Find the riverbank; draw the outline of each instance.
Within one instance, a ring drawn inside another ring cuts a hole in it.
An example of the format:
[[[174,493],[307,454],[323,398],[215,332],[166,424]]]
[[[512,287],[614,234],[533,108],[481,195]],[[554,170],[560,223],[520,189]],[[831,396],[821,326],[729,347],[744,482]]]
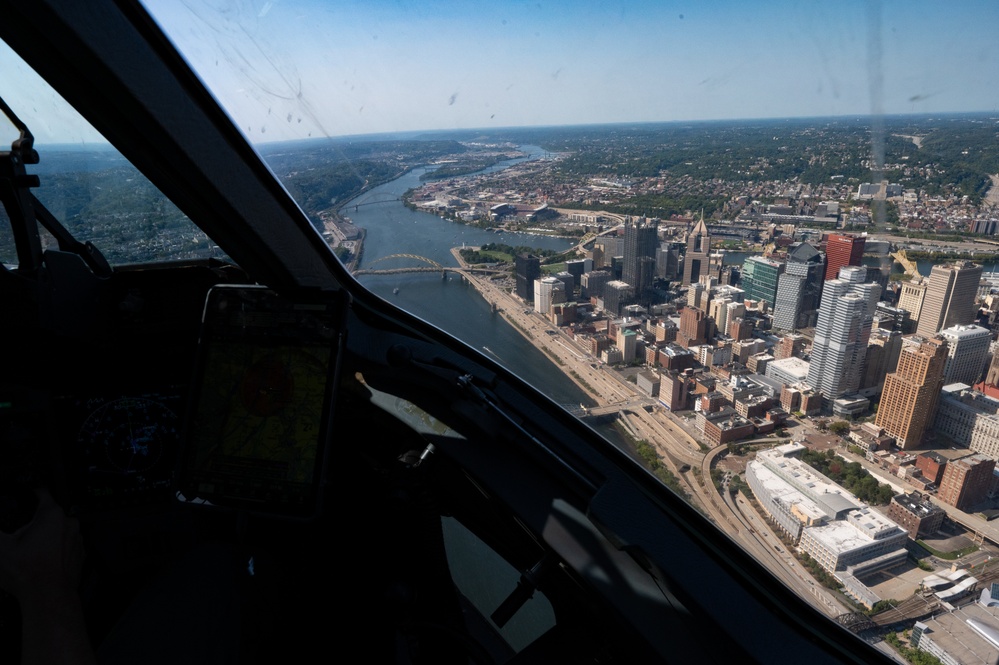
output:
[[[451,252],[461,268],[464,278],[493,309],[501,314],[521,335],[528,342],[548,356],[556,366],[594,401],[597,407],[627,401],[637,397],[627,382],[612,375],[612,370],[597,369],[596,364],[586,351],[504,287],[489,278],[475,275],[468,271],[469,267],[460,254],[461,247],[453,247]]]

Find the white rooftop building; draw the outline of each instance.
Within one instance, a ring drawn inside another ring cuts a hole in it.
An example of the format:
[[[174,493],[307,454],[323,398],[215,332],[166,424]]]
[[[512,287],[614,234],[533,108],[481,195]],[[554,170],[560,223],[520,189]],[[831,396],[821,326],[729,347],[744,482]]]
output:
[[[848,591],[868,605],[877,600],[855,577],[901,563],[906,559],[905,545],[908,534],[893,521],[870,508],[796,457],[806,447],[798,443],[790,443],[760,452],[747,466],[747,481],[757,498],[779,526],[798,541],[799,550],[807,553],[829,572],[850,581]]]
[[[957,325],[941,330],[939,334],[947,341],[947,355],[944,373],[944,383],[966,383],[970,385],[977,383],[985,368],[985,363],[992,340],[991,333],[988,329],[975,325]]]
[[[771,361],[766,366],[766,376],[779,382],[786,385],[791,385],[805,381],[807,377],[809,368],[809,362],[793,356],[782,359]]]
[[[834,573],[838,570],[854,569],[854,574],[876,570],[904,561],[906,557],[905,545],[908,535],[895,523],[866,506],[848,514],[846,519],[823,525],[803,529],[799,549],[807,553],[829,572]],[[862,571],[859,565],[869,562],[877,566],[864,566]]]

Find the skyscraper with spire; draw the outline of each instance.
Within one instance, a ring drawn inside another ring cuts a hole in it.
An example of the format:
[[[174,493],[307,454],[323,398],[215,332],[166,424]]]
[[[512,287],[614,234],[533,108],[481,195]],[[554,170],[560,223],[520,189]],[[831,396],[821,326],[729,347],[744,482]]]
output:
[[[709,274],[710,264],[710,235],[702,214],[701,218],[695,225],[687,237],[686,249],[684,261],[682,285],[687,286],[698,281],[701,276]]]

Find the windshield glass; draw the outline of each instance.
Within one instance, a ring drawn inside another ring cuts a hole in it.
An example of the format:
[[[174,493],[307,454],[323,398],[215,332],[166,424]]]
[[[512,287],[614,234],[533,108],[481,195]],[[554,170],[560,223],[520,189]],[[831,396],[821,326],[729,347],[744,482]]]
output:
[[[114,148],[17,55],[0,41],[0,92],[7,104],[32,133],[40,162],[26,166],[27,173],[37,175],[41,184],[30,191],[79,242],[93,242],[111,265],[116,265],[210,258],[226,258],[222,251]],[[17,267],[17,254],[6,211],[0,208],[0,261],[9,266]],[[12,123],[0,113],[0,150],[7,151],[19,133]],[[54,248],[57,242],[42,228],[40,232],[43,249]]]
[[[962,509],[937,508],[951,532],[909,530],[893,498],[916,490],[929,497],[941,481],[918,467],[913,447],[948,449],[959,440],[933,435],[933,420],[922,420],[916,438],[878,405],[903,352],[901,335],[923,330],[918,305],[904,299],[905,287],[923,291],[934,262],[970,258],[994,273],[999,193],[999,5],[871,2],[849,5],[783,2],[688,6],[684,3],[465,3],[149,2],[149,10],[345,264],[369,290],[450,332],[516,372],[625,448],[790,586],[831,617],[879,611],[917,592],[923,578],[956,551],[986,562],[994,548],[980,539],[963,549]],[[960,324],[995,323],[988,283],[961,312]],[[984,354],[966,377],[968,386],[983,377]],[[926,334],[949,327],[940,319]]]

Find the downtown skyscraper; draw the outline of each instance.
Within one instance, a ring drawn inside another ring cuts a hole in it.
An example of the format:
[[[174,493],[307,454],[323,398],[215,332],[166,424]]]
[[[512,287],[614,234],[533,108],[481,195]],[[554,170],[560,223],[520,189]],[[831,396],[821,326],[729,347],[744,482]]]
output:
[[[773,329],[783,331],[791,331],[815,326],[823,282],[824,256],[809,243],[803,242],[789,251],[785,271],[780,276],[773,311]]]
[[[847,266],[860,266],[863,256],[866,243],[865,238],[841,234],[831,234],[827,240],[826,249],[826,263],[825,282],[838,278],[840,268]]]
[[[872,325],[872,315],[881,290],[879,285],[865,282],[867,272],[866,268],[849,266],[841,268],[839,278],[825,282],[815,332],[809,369],[806,383],[816,390],[821,391],[825,400],[833,400],[858,389]]]
[[[535,281],[541,278],[540,257],[530,254],[518,254],[515,258],[515,269],[516,291],[517,296],[530,303],[534,303]]]
[[[960,262],[955,264],[936,265],[932,268],[919,316],[917,334],[924,337],[931,337],[943,329],[957,325],[972,324],[975,319],[975,304],[982,275],[982,267],[968,262]]]
[[[627,218],[625,222],[624,235],[624,259],[622,267],[622,280],[633,287],[636,297],[641,298],[652,286],[655,275],[656,256],[659,245],[657,233],[657,225],[655,221],[644,218]]]
[[[941,338],[925,339],[917,335],[904,338],[896,370],[886,376],[875,423],[896,439],[897,444],[904,450],[918,447],[929,424],[933,422],[942,385],[947,354],[947,343]]]
[[[684,257],[682,285],[687,286],[698,281],[700,276],[709,274],[710,268],[710,235],[702,216],[687,237],[686,248]]]

